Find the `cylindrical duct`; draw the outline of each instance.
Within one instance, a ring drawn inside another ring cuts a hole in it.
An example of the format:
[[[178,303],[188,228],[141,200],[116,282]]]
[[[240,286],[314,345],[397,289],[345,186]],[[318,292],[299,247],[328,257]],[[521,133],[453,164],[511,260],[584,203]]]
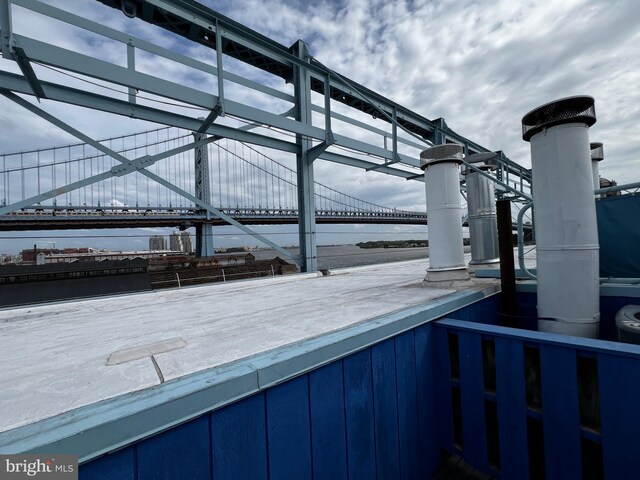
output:
[[[599,174],[599,162],[604,159],[603,144],[599,142],[595,142],[590,144],[591,154],[591,161],[594,183],[594,189],[600,189]]]
[[[585,337],[597,338],[599,333],[599,249],[588,128],[596,122],[594,100],[590,97],[569,97],[541,106],[525,115],[522,120],[523,139],[531,144],[533,179],[533,195],[536,212],[537,265],[539,330]]]
[[[455,144],[446,144],[432,147],[420,153],[421,167],[425,172],[426,197],[428,220],[429,252],[429,266],[425,279],[427,281],[440,281],[467,280],[469,275],[465,267],[463,244],[463,234],[461,216],[461,197],[459,189],[459,172],[458,165],[462,163],[462,146]]]
[[[471,244],[471,257],[470,266],[492,265],[499,262],[499,250],[495,196],[493,182],[488,178],[474,170],[469,169],[464,172],[466,177],[469,231]],[[475,166],[484,171],[488,171],[495,168],[483,164]]]

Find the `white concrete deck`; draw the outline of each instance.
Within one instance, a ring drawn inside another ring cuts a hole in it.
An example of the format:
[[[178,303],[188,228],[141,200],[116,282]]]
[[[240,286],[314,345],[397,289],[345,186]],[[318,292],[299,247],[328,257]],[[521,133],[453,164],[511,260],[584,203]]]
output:
[[[0,433],[106,399],[158,385],[161,374],[166,381],[350,326],[395,311],[426,302],[469,287],[468,283],[446,289],[428,287],[423,281],[427,262],[423,260],[349,269],[327,277],[308,274],[118,296],[4,310],[0,313]],[[497,284],[493,279],[481,279],[475,289]]]

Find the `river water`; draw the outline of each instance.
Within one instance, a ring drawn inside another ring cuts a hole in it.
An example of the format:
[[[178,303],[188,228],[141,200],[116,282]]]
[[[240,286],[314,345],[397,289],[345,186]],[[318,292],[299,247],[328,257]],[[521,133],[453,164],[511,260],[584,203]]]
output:
[[[338,246],[322,246],[318,247],[318,259],[319,269],[332,269],[366,265],[418,259],[426,259],[428,255],[428,248],[386,248],[363,249],[354,245],[342,245]],[[258,259],[266,259],[278,256],[283,257],[280,253],[274,250],[268,249],[252,252]],[[293,253],[299,253],[297,248],[287,249]]]

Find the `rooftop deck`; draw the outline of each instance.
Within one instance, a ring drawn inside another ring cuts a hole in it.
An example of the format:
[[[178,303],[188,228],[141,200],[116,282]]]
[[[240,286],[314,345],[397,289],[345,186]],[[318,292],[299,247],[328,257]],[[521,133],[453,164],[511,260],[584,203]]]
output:
[[[422,260],[341,270],[327,277],[310,274],[101,298],[11,309],[0,310],[0,383],[3,387],[0,403],[0,433],[108,399],[151,388],[192,374],[254,357],[259,354],[342,330],[410,307],[427,306],[435,300],[448,297],[460,290],[497,291],[497,280],[481,279],[439,288],[429,287],[422,281],[427,263]]]

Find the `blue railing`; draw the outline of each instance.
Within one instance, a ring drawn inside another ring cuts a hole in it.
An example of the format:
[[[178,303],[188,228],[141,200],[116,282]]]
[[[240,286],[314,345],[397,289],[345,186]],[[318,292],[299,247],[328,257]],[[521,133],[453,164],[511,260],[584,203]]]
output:
[[[439,444],[443,449],[462,455],[468,463],[481,470],[505,478],[613,478],[632,478],[640,471],[640,458],[635,449],[640,416],[640,346],[615,343],[527,331],[447,318],[434,323],[435,377]]]

